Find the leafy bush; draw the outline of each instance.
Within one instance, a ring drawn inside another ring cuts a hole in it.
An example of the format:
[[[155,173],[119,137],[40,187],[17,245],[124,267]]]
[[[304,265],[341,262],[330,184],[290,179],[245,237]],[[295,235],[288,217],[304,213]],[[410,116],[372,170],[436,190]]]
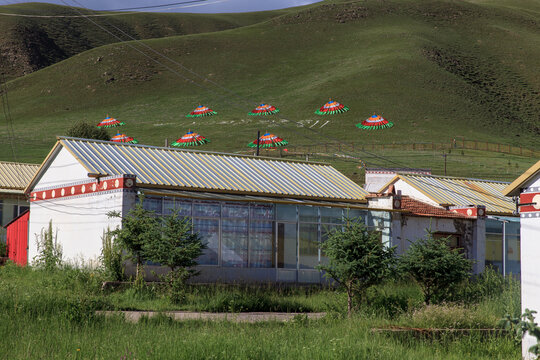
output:
[[[439,239],[435,239],[432,234],[428,232],[426,238],[415,241],[403,255],[399,258],[399,266],[402,272],[409,275],[418,282],[424,294],[425,302],[428,304],[434,301],[440,302],[449,299],[455,290],[456,286],[469,277],[472,266],[472,262],[464,257],[457,249],[450,249],[445,238]]]
[[[103,268],[107,278],[109,278],[115,281],[120,281],[124,280],[123,251],[121,246],[118,242],[114,242],[112,235],[110,231],[104,231],[102,238],[102,247],[101,260]]]
[[[374,313],[388,317],[393,318],[401,314],[412,311],[421,307],[424,300],[423,295],[418,286],[400,283],[391,282],[378,286],[374,286],[368,289],[366,293],[366,305],[367,309],[371,309]]]
[[[37,255],[33,259],[33,264],[35,267],[50,271],[55,269],[62,264],[62,250],[61,245],[57,243],[57,237],[54,232],[53,234],[52,221],[51,219],[47,230],[42,228],[39,235],[36,234]]]
[[[84,122],[76,122],[67,132],[67,136],[72,137],[88,139],[92,139],[109,141],[111,137],[104,128],[98,128],[97,126]]]
[[[0,242],[0,257],[7,257],[8,251],[7,244],[1,241]]]

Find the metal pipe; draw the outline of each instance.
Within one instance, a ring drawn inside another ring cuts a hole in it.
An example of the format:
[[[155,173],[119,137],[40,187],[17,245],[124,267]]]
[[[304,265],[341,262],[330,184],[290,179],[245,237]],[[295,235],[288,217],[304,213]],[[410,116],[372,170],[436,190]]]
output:
[[[506,230],[505,232],[506,224],[507,221],[505,221],[503,219],[503,237],[502,241],[503,245],[502,260],[503,264],[502,265],[503,277],[507,276],[506,275]]]
[[[260,130],[258,130],[257,137],[257,145],[256,156],[259,156],[260,142]]]

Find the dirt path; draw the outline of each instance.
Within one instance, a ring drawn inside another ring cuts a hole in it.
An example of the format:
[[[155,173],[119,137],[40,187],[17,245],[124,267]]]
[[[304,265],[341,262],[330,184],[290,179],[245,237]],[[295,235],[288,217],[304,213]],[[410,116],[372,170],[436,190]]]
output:
[[[196,312],[182,311],[169,311],[165,312],[143,311],[98,311],[95,313],[109,316],[116,314],[123,313],[127,321],[134,322],[138,322],[140,318],[144,316],[148,317],[152,317],[158,314],[169,316],[176,320],[223,320],[237,322],[247,322],[252,323],[264,321],[287,321],[293,319],[296,315],[300,314],[304,315],[304,313],[292,313],[266,312],[223,313]],[[326,313],[305,313],[306,316],[310,319],[319,319],[326,315]]]

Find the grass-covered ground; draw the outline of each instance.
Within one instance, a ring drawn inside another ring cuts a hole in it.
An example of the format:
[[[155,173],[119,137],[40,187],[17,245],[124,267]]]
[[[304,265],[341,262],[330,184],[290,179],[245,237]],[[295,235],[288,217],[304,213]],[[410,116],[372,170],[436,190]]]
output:
[[[369,290],[366,303],[361,304],[356,314],[348,320],[345,315],[346,297],[342,291],[334,289],[300,288],[275,289],[270,287],[208,286],[192,286],[184,305],[172,305],[154,285],[139,293],[130,288],[105,293],[101,289],[102,272],[94,270],[77,270],[68,268],[50,272],[8,265],[0,268],[0,325],[0,359],[88,358],[127,359],[161,358],[220,359],[352,359],[520,359],[520,346],[505,334],[489,336],[474,332],[462,335],[443,334],[434,338],[372,331],[393,325],[421,328],[496,328],[499,319],[507,313],[519,315],[519,283],[511,280],[504,281],[492,272],[477,281],[468,282],[455,294],[456,302],[424,306],[421,293],[415,284],[389,283]],[[300,316],[289,322],[270,322],[251,324],[220,321],[191,321],[177,322],[163,316],[142,320],[135,324],[127,322],[120,316],[107,318],[94,315],[97,309],[127,309],[229,311],[269,310],[298,311],[325,311],[328,315],[320,320],[308,320]]]
[[[523,0],[513,5],[501,0],[487,2],[434,0],[385,2],[369,1],[328,1],[284,11],[277,16],[250,18],[251,25],[222,31],[144,40],[155,52],[138,43],[116,43],[90,50],[8,83],[11,114],[14,120],[16,160],[40,162],[51,148],[57,135],[64,134],[75,121],[85,120],[96,124],[108,114],[126,122],[126,126],[119,129],[144,144],[163,145],[167,137],[170,142],[192,129],[212,140],[203,150],[233,152],[247,150],[246,144],[256,137],[257,130],[274,132],[294,145],[338,140],[360,144],[422,141],[449,142],[455,137],[539,148],[540,101],[538,95],[540,83],[536,70],[540,65],[540,50],[538,23],[540,16],[534,1]],[[508,159],[488,154],[490,166],[477,166],[475,160],[462,165],[475,170],[473,176],[508,180],[519,175],[534,159],[515,159],[520,165],[500,174],[500,169],[507,166]],[[425,167],[425,158],[395,150],[380,155],[391,160],[367,159],[366,166],[394,166]],[[353,126],[375,112],[384,115],[396,125],[392,128],[379,131],[364,131]],[[323,117],[313,114],[330,96],[352,108],[345,114]],[[246,114],[260,102],[272,103],[281,109],[280,114],[268,118],[251,117]],[[217,116],[198,119],[184,118],[200,102],[219,112]],[[13,160],[6,127],[1,127],[0,156],[1,160]],[[450,169],[450,175],[465,175],[460,166],[458,170]]]

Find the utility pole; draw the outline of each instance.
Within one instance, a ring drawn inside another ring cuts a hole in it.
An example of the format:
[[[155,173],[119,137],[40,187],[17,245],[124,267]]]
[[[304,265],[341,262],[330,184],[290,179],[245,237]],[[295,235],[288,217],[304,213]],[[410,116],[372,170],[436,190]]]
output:
[[[257,145],[256,156],[259,156],[260,142],[260,130],[258,130],[257,135]]]
[[[444,174],[446,177],[447,173],[447,154],[445,153],[443,154],[444,160]]]

